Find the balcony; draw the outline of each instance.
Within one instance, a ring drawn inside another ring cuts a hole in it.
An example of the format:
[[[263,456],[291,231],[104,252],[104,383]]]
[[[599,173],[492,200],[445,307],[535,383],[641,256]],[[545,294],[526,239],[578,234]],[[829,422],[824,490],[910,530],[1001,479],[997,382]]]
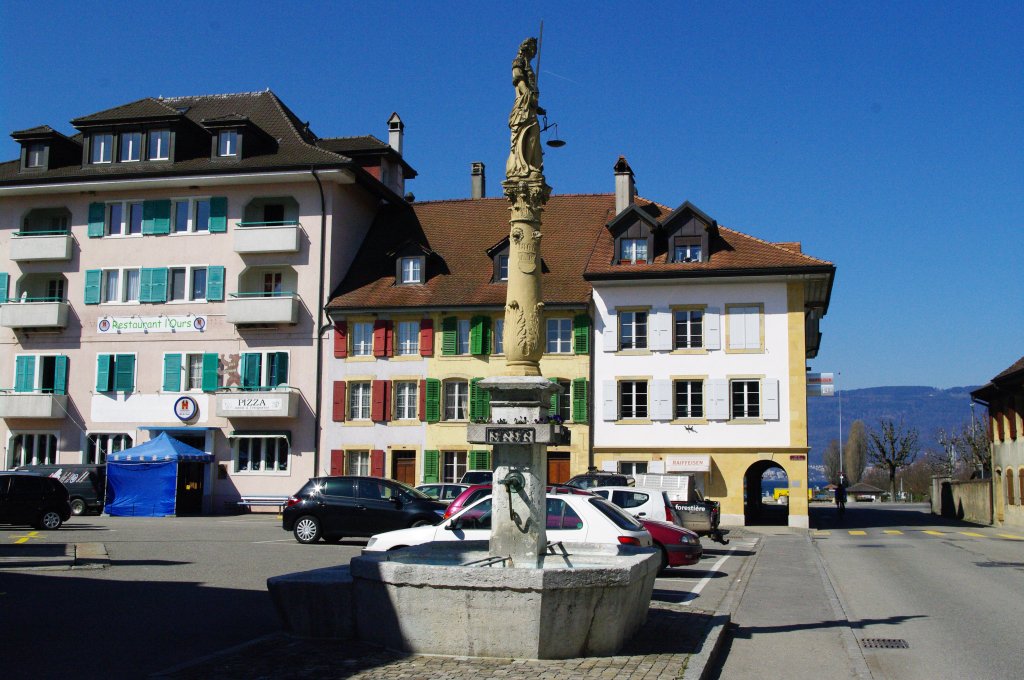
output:
[[[298,296],[290,292],[268,294],[262,293],[235,293],[230,295],[227,301],[227,310],[226,317],[228,322],[237,325],[265,325],[296,324],[298,319]]]
[[[38,392],[16,392],[9,390],[2,390],[0,394],[0,418],[60,419],[65,417],[68,398],[66,394],[58,394]]]
[[[72,251],[72,237],[65,229],[55,231],[21,231],[13,233],[10,243],[10,259],[19,262],[46,261],[67,261],[71,259]]]
[[[252,389],[236,390],[228,392],[219,392],[215,395],[217,416],[234,419],[267,418],[295,418],[301,393],[296,389],[282,386],[274,387],[265,386]]]
[[[287,222],[238,222],[233,232],[234,236],[234,252],[242,254],[251,254],[293,252],[299,252],[299,234],[300,228],[297,220]]]
[[[0,326],[20,330],[41,329],[66,328],[69,308],[69,303],[65,300],[50,298],[26,298],[13,300],[0,305]]]

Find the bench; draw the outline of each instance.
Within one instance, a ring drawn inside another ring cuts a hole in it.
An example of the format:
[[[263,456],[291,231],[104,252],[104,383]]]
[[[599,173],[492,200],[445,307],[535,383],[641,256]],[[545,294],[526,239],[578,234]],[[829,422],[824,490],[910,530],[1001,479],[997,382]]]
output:
[[[253,495],[249,496],[242,496],[240,500],[236,502],[236,505],[243,508],[262,507],[276,507],[280,512],[288,500],[288,496],[270,495]]]

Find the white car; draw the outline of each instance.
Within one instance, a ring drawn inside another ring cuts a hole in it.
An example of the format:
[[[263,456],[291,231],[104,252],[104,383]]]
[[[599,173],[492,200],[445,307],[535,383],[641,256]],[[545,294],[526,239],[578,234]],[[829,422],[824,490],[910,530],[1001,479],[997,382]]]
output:
[[[641,487],[617,486],[603,486],[589,489],[590,492],[601,496],[638,518],[663,521],[683,526],[682,519],[674,508],[666,491],[660,489]]]
[[[549,542],[574,542],[608,543],[648,547],[652,545],[651,536],[636,519],[604,499],[588,494],[549,494],[547,496],[547,538]],[[438,525],[417,527],[378,534],[370,538],[364,551],[381,552],[436,541],[490,540],[492,502],[489,496],[469,506]]]

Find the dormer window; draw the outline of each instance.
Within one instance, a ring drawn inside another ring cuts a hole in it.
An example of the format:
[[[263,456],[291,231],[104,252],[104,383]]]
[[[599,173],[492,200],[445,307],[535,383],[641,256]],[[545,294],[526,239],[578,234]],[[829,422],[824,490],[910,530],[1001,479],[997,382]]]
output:
[[[142,136],[142,132],[129,132],[120,134],[120,153],[119,158],[120,162],[133,162],[141,160]]]
[[[620,262],[637,263],[646,263],[648,260],[648,240],[645,238],[622,238],[620,241]]]
[[[96,134],[91,136],[90,161],[93,164],[98,164],[111,163],[114,141],[113,134],[106,133]]]
[[[496,257],[496,279],[499,281],[507,281],[509,274],[509,256],[507,253],[501,254]]]
[[[149,139],[148,160],[168,160],[170,157],[170,130],[153,130],[149,132]]]
[[[401,284],[416,284],[423,283],[423,257],[403,257],[399,259],[399,266],[400,276],[399,280]]]
[[[218,156],[223,157],[233,157],[237,156],[238,150],[238,134],[237,130],[221,130],[218,134]]]
[[[42,143],[33,143],[28,145],[27,144],[25,166],[27,168],[41,168],[46,166],[46,157],[47,145]]]
[[[699,238],[695,239],[689,239],[677,238],[673,250],[673,262],[700,262],[703,260],[702,255],[702,246]]]

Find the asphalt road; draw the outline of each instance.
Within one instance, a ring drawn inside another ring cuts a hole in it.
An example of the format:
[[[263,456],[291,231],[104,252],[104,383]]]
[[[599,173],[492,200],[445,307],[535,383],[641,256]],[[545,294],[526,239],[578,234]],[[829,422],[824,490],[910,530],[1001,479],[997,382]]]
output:
[[[365,541],[351,540],[336,544],[299,545],[272,514],[232,517],[143,518],[77,517],[56,532],[35,532],[25,527],[0,527],[0,544],[6,555],[20,549],[39,552],[48,547],[60,552],[66,543],[103,543],[111,562],[106,569],[50,571],[18,568],[12,561],[0,565],[0,655],[3,678],[67,677],[77,679],[143,677],[278,631],[280,627],[264,582],[271,576],[346,563],[364,547]],[[655,599],[687,603],[704,610],[715,610],[728,591],[750,548],[741,536],[725,547],[703,539],[707,555],[698,566],[674,569],[656,583]]]

